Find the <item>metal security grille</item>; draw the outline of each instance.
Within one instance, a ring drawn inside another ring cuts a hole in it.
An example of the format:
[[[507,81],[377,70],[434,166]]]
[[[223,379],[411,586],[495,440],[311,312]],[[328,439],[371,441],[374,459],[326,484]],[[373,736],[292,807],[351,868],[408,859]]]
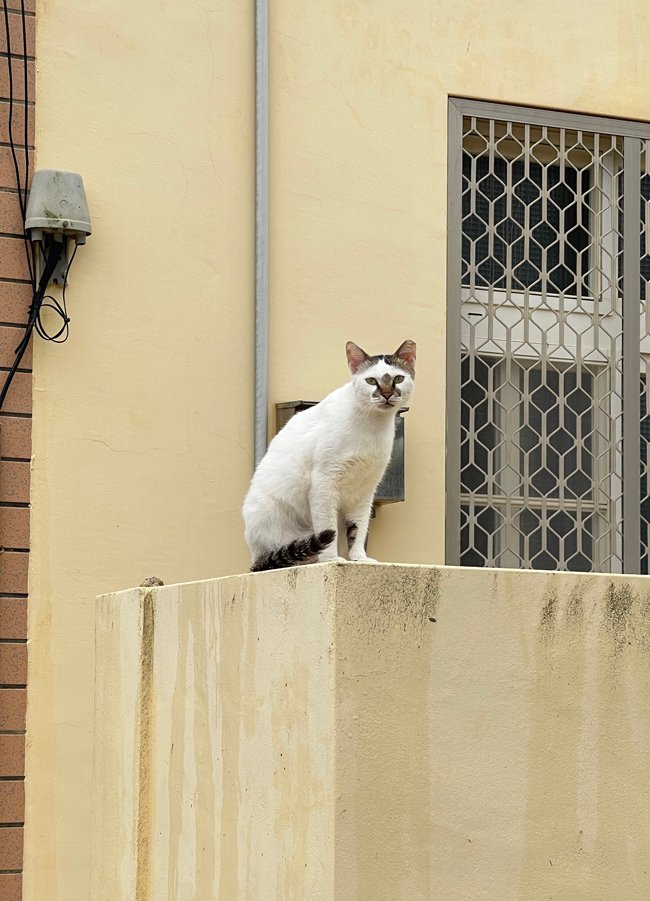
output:
[[[650,372],[650,314],[645,301],[650,277],[650,243],[646,253],[646,223],[650,223],[650,127],[644,124],[454,100],[450,101],[449,176],[447,506],[447,561],[464,565],[607,572],[647,572],[650,537]]]
[[[641,341],[640,414],[640,494],[641,516],[640,529],[641,551],[641,573],[649,574],[650,542],[650,493],[648,448],[650,443],[650,311],[648,307],[650,274],[650,247],[647,239],[650,222],[650,141],[642,141],[640,154],[641,186],[640,217],[640,297],[641,311],[640,334]]]

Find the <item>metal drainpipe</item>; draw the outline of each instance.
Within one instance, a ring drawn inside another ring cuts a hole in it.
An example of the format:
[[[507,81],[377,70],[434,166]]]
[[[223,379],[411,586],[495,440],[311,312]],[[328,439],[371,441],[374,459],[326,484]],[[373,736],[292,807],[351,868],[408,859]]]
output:
[[[268,66],[268,0],[255,0],[255,354],[254,387],[254,457],[256,466],[265,454],[268,442],[268,335],[269,331],[268,300],[268,197],[269,193],[268,178],[268,103],[269,89]]]

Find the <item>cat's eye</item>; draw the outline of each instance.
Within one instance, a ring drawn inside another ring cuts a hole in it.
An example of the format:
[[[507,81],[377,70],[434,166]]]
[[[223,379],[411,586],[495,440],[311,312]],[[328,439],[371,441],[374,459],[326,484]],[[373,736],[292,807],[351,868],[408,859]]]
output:
[[[393,381],[394,384],[398,384],[404,381],[404,377],[405,376],[399,375],[395,377]]]
[[[366,382],[371,385],[377,385],[377,381],[375,378],[369,377],[370,378],[366,378]]]

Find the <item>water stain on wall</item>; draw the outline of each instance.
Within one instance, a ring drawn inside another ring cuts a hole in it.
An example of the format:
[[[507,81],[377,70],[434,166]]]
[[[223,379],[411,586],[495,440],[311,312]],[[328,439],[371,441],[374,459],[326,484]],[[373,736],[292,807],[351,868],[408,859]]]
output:
[[[336,616],[337,694],[340,715],[337,731],[337,845],[337,897],[393,901],[398,898],[428,898],[430,854],[427,836],[431,835],[431,770],[422,763],[429,759],[429,730],[422,727],[429,719],[429,680],[432,633],[439,615],[441,572],[427,568],[356,566],[341,568]],[[386,845],[386,833],[390,833],[390,854],[377,852]]]
[[[153,678],[154,632],[155,624],[153,590],[146,590],[141,592],[141,604],[142,618],[139,676],[138,765],[138,793],[136,839],[136,900],[141,901],[150,897],[151,885],[151,826],[153,802],[152,763],[153,743]]]

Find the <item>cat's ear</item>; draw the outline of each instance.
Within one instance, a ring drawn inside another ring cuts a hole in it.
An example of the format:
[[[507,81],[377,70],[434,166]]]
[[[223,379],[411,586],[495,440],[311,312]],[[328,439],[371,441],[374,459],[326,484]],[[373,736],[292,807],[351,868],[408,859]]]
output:
[[[401,360],[411,373],[414,373],[416,356],[416,343],[408,339],[402,343],[393,356]]]
[[[354,342],[348,341],[346,345],[346,351],[349,369],[353,375],[357,373],[370,357],[357,345]]]

